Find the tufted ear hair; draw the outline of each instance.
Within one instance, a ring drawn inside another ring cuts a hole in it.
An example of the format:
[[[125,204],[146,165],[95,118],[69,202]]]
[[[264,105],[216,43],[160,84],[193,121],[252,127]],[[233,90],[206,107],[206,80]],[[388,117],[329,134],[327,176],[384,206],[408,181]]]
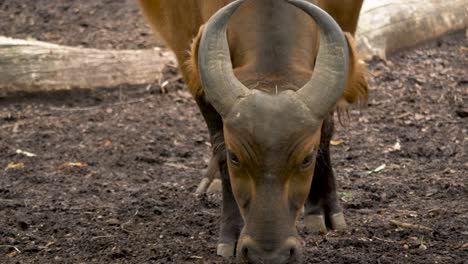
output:
[[[364,62],[360,59],[358,54],[353,36],[350,33],[346,32],[345,35],[350,53],[349,67],[349,71],[347,80],[345,88],[342,96],[337,103],[337,108],[339,112],[345,111],[349,105],[357,103],[361,105],[366,104],[368,97],[367,68]]]
[[[184,65],[185,69],[189,76],[187,81],[188,87],[191,93],[195,98],[198,97],[203,96],[204,92],[199,75],[198,68],[198,49],[201,37],[204,30],[204,24],[199,29],[198,33],[195,38],[193,38],[190,48],[189,54],[189,58]]]
[[[348,43],[349,53],[350,57],[349,64],[349,69],[348,78],[346,82],[346,86],[341,97],[338,101],[336,105],[338,112],[346,111],[346,108],[352,104],[358,104],[362,107],[367,101],[367,67],[364,61],[360,59],[356,47],[353,36],[352,37],[351,33],[345,32],[345,36]]]

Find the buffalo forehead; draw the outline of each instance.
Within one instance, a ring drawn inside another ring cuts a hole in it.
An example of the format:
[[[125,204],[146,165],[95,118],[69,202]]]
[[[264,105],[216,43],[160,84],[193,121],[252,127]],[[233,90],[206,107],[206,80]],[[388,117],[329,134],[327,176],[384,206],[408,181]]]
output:
[[[277,95],[272,95],[259,91],[255,91],[235,105],[225,121],[227,126],[248,136],[257,143],[267,147],[274,147],[280,142],[289,142],[294,141],[294,136],[297,136],[306,131],[314,132],[317,127],[317,122],[310,113],[309,109],[296,97],[290,95],[294,92],[284,92]]]

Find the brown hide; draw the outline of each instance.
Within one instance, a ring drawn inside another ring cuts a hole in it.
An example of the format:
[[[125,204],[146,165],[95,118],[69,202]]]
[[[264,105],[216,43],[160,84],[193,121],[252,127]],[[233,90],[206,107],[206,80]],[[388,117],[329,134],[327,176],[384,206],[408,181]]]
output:
[[[234,74],[250,95],[237,100],[229,110],[222,112],[212,99],[213,108],[202,110],[212,136],[219,133],[222,137],[222,149],[226,145],[227,155],[222,159],[227,159],[228,175],[234,196],[243,219],[244,224],[237,247],[245,259],[253,263],[291,263],[299,257],[301,249],[295,225],[300,211],[308,196],[314,172],[315,160],[320,141],[326,138],[328,143],[330,135],[322,137],[321,127],[331,106],[342,107],[360,100],[365,100],[367,96],[367,86],[364,68],[357,55],[353,38],[362,1],[350,0],[323,0],[311,1],[330,13],[345,31],[350,32],[345,35],[350,53],[349,70],[342,95],[343,76],[334,96],[320,95],[320,91],[327,91],[334,75],[345,75],[347,70],[330,70],[331,76],[324,73],[323,60],[316,60],[320,44],[318,28],[308,14],[283,0],[246,0],[230,19],[227,35],[229,50],[224,46],[225,53],[230,55]],[[183,75],[192,94],[199,104],[205,96],[199,76],[198,59],[198,47],[203,34],[205,22],[219,9],[232,1],[226,0],[139,0],[145,14],[176,55]],[[310,81],[317,61],[317,76],[325,76],[317,83],[321,86],[317,96],[311,96],[313,103],[307,105],[301,96],[301,88]],[[204,51],[201,58],[213,58],[210,63],[199,63],[205,67],[220,64],[219,53],[214,52],[212,57],[207,57],[211,47],[202,41],[200,49]],[[212,131],[209,120],[218,118],[213,116],[217,111],[222,117],[222,124]],[[203,80],[207,96],[219,86],[234,87],[239,85],[207,85],[206,76]],[[322,114],[314,115],[310,111],[328,99],[329,103]],[[337,65],[346,65],[346,60],[336,60],[331,51],[325,58]],[[227,80],[227,72],[213,70],[208,76],[222,76],[217,79]],[[334,32],[338,32],[341,38],[339,47],[346,51],[346,43],[334,21]],[[218,96],[225,104],[228,93],[236,89],[226,89]],[[207,32],[212,28],[209,22]]]
[[[236,75],[243,83],[254,88],[270,87],[269,84],[274,83],[281,87],[286,87],[280,83],[287,83],[296,87],[302,86],[311,76],[318,45],[317,31],[312,20],[300,11],[288,6],[287,8],[298,21],[283,21],[288,25],[302,25],[294,31],[302,33],[299,41],[297,37],[292,36],[288,37],[296,40],[296,44],[303,46],[302,53],[298,47],[296,57],[285,56],[289,59],[286,66],[278,62],[275,66],[281,70],[278,70],[252,66],[264,57],[271,58],[267,49],[258,49],[258,51],[268,55],[256,54],[258,35],[256,31],[248,31],[261,20],[256,9],[252,8],[252,4],[247,3],[231,18],[229,33],[229,39],[232,60]],[[152,26],[163,38],[167,44],[175,53],[183,75],[189,86],[191,93],[195,96],[203,93],[198,74],[197,65],[197,46],[203,24],[219,9],[229,3],[229,0],[205,0],[201,1],[187,0],[168,1],[164,0],[139,0],[142,10]],[[360,64],[352,36],[355,32],[362,0],[319,0],[314,2],[332,15],[345,32],[350,32],[347,36],[351,49],[350,72],[347,85],[340,103],[353,103],[367,98],[367,84],[365,78],[365,68]],[[283,10],[277,17],[285,17]],[[272,0],[255,0],[267,2]],[[268,60],[263,64],[269,66]],[[286,75],[288,80],[283,79]],[[278,55],[277,58],[284,57]],[[293,75],[288,71],[293,71]]]

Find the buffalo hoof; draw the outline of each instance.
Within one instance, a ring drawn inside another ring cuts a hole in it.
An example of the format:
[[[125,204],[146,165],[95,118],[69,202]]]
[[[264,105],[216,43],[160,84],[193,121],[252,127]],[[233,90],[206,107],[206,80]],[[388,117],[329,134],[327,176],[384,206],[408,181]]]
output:
[[[198,196],[204,193],[208,194],[220,193],[222,190],[222,184],[220,179],[211,179],[205,176],[199,184],[195,192],[195,195]]]
[[[331,228],[334,230],[340,231],[344,231],[347,230],[347,225],[344,216],[345,215],[341,212],[333,214],[332,214],[330,218]]]
[[[306,216],[305,216],[304,220],[306,228],[309,232],[316,233],[320,233],[322,234],[327,232],[327,228],[326,226],[325,219],[324,215],[308,215]]]
[[[205,176],[199,184],[195,192],[195,195],[198,196],[205,192],[208,187],[210,183],[210,179],[206,177]]]
[[[224,258],[229,258],[234,256],[235,250],[235,244],[220,243],[217,247],[217,254],[218,256],[222,256]]]
[[[214,179],[211,183],[206,191],[207,194],[221,193],[222,191],[222,183],[220,179]]]
[[[205,173],[204,172],[205,176],[199,184],[195,192],[195,195],[198,196],[204,193],[208,194],[219,193],[222,191],[222,185],[219,173],[219,168],[217,164],[217,160],[213,157],[212,157],[208,165],[208,167]]]
[[[327,226],[325,216],[321,214],[317,215],[306,215],[304,220],[306,228],[309,232],[316,233],[320,233],[322,234],[327,232]],[[331,230],[344,231],[348,228],[347,227],[343,212],[333,214],[329,215],[329,220]]]

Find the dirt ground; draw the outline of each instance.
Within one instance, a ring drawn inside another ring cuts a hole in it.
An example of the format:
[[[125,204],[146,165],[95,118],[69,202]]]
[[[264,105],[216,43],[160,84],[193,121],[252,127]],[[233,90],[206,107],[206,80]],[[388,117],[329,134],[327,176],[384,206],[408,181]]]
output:
[[[13,96],[0,99],[0,263],[227,263],[215,255],[215,251],[220,212],[220,195],[205,195],[195,199],[193,193],[207,164],[210,153],[206,128],[194,103],[180,82],[171,83],[167,94],[140,86]],[[325,235],[307,234],[301,222],[298,227],[304,240],[307,263],[468,263],[468,155],[467,151],[468,137],[468,42],[464,33],[446,37],[428,45],[393,56],[387,61],[370,61],[370,99],[366,108],[352,111],[344,125],[338,126],[332,155],[346,216],[350,229],[343,233],[330,232]],[[155,43],[133,0],[72,1],[68,0],[0,0],[0,35],[24,38],[28,37],[57,43],[104,48],[146,48]],[[391,220],[416,225],[412,228],[393,226]]]

